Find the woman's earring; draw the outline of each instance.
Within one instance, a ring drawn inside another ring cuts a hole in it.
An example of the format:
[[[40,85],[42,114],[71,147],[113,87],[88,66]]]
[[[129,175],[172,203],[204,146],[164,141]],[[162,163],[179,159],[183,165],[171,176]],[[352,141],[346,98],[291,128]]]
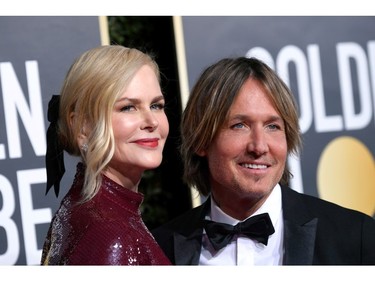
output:
[[[84,143],[81,147],[81,149],[85,152],[87,152],[88,148],[88,144],[86,143]]]

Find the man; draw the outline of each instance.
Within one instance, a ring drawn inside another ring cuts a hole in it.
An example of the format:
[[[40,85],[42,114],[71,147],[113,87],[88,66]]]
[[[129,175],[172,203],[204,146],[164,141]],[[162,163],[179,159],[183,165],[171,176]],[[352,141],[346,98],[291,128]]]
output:
[[[205,70],[194,87],[183,115],[181,127],[182,137],[181,150],[185,167],[184,178],[188,184],[197,188],[201,195],[206,196],[207,200],[201,205],[153,231],[154,236],[171,261],[178,265],[342,265],[375,264],[375,220],[369,216],[290,189],[288,183],[291,176],[287,166],[287,156],[300,152],[301,140],[296,106],[292,93],[272,69],[258,59],[241,57],[221,60]],[[236,224],[247,219],[254,220],[260,217],[254,230],[246,230],[244,226]]]

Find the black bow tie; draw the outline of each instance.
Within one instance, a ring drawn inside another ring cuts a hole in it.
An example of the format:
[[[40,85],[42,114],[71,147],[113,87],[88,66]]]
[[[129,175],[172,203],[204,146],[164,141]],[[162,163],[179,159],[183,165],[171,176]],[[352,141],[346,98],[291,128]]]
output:
[[[268,213],[264,213],[249,218],[245,221],[241,222],[234,226],[228,224],[222,223],[206,220],[204,222],[204,227],[211,243],[215,249],[217,251],[227,245],[232,239],[235,234],[242,234],[247,236],[250,238],[267,245],[268,241],[268,236],[274,233],[275,231],[269,216]]]

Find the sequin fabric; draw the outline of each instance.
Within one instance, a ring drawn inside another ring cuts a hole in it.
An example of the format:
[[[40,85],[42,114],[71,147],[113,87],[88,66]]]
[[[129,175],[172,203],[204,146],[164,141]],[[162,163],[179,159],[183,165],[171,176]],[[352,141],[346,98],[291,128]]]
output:
[[[91,201],[82,204],[78,203],[83,182],[84,170],[83,164],[79,162],[72,187],[62,201],[60,206],[52,220],[44,243],[41,262],[42,265],[171,265],[170,261],[164,254],[143,222],[139,208],[143,200],[143,195],[126,189],[103,175],[103,181],[99,192]]]

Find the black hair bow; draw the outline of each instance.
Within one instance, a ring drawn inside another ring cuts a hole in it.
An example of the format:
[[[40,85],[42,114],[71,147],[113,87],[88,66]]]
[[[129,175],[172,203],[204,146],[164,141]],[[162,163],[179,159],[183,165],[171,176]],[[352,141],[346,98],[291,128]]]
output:
[[[59,111],[60,95],[53,95],[48,105],[48,110],[47,117],[50,124],[47,130],[47,148],[45,160],[46,164],[47,177],[47,181],[46,194],[48,193],[52,186],[54,186],[54,190],[57,198],[58,197],[60,188],[60,182],[62,177],[65,172],[64,160],[64,156],[63,149],[59,141],[58,136],[58,127]]]

